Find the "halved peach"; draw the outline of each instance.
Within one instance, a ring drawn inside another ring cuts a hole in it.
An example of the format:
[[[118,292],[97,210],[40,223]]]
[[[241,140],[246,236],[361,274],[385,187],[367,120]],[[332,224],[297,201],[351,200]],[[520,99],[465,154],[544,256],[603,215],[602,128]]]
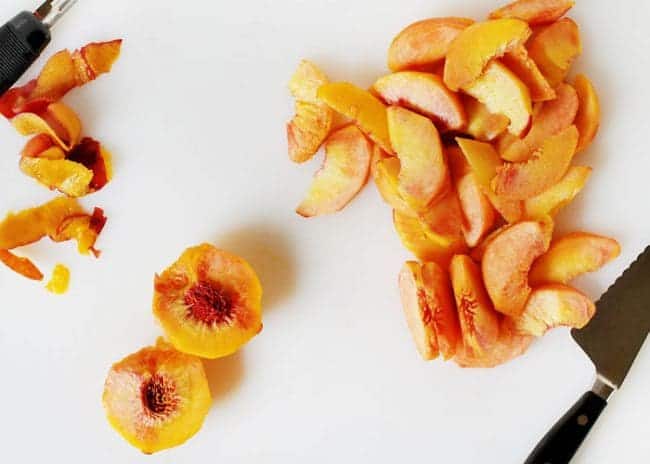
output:
[[[392,42],[388,54],[388,66],[390,70],[395,72],[404,70],[429,68],[444,60],[450,45],[460,32],[475,22],[471,19],[463,18],[449,17],[447,18],[433,18],[413,23],[399,33]]]
[[[479,78],[490,61],[501,56],[518,45],[523,45],[533,32],[525,22],[515,19],[498,19],[473,24],[462,31],[451,44],[447,53],[444,71],[444,82],[451,90],[456,91],[469,85]]]
[[[532,104],[529,89],[514,73],[498,61],[492,61],[487,67],[482,75],[462,88],[464,91],[484,104],[492,114],[501,114],[509,118],[510,123],[508,127],[508,131],[518,136],[528,128],[532,111]]]
[[[33,263],[30,259],[24,257],[20,257],[7,250],[0,250],[0,261],[9,268],[15,272],[31,280],[41,281],[44,277],[41,271]]]
[[[493,239],[486,248],[482,261],[482,267],[483,277],[487,291],[497,311],[508,316],[515,317],[521,313],[532,290],[528,282],[528,274],[533,262],[547,251],[546,238],[544,231],[538,222],[522,222],[507,229]]]
[[[567,205],[581,192],[592,173],[592,168],[579,166],[575,166],[570,168],[566,175],[556,184],[537,196],[527,199],[524,203],[526,218],[536,219],[546,215],[553,217],[563,208]]]
[[[448,190],[450,180],[447,166],[438,131],[433,123],[427,118],[400,107],[393,106],[388,109],[388,125],[391,143],[401,163],[401,168],[399,176],[399,192],[408,204],[416,211],[426,208],[433,201]]]
[[[532,285],[537,285],[545,283],[558,283],[565,284],[583,274],[596,271],[619,256],[621,251],[620,244],[614,239],[584,232],[574,232],[554,241],[547,253],[540,257],[532,267],[529,278]]]
[[[395,157],[377,157],[372,162],[371,169],[375,183],[380,194],[386,203],[396,210],[408,215],[412,215],[413,213],[410,206],[404,201],[399,192],[399,185],[398,178],[401,167],[399,159]],[[375,146],[375,153],[381,149]]]
[[[585,327],[591,320],[595,314],[596,309],[594,303],[585,295],[573,288],[558,283],[537,288],[532,293],[521,316],[515,319],[515,326],[519,333],[540,337],[544,335],[548,330],[558,327],[565,326],[579,329]]]
[[[552,100],[556,97],[556,93],[543,75],[534,61],[530,58],[526,48],[522,44],[507,53],[501,59],[502,63],[516,75],[529,89],[532,102]]]
[[[466,242],[471,247],[475,247],[492,227],[496,219],[496,212],[473,173],[469,173],[457,181],[456,188],[465,220],[463,226],[463,231]]]
[[[455,255],[452,260],[450,266],[450,272],[460,323],[464,346],[474,356],[481,356],[492,348],[498,342],[500,320],[499,315],[495,310],[486,292],[478,265],[470,257],[463,255]]]
[[[565,79],[573,62],[582,52],[582,46],[578,24],[568,18],[563,18],[539,31],[531,38],[527,45],[529,53],[551,85],[555,86]]]
[[[443,129],[450,130],[460,130],[468,123],[465,111],[457,94],[449,90],[444,84],[441,77],[430,73],[410,71],[404,71],[387,75],[377,80],[372,88],[388,105],[399,105],[412,110],[430,118]]]
[[[575,124],[580,135],[577,150],[578,153],[586,149],[591,143],[597,134],[600,124],[600,104],[598,96],[594,87],[590,80],[585,75],[578,75],[575,79],[574,86],[578,96],[579,104],[579,108],[575,120]]]
[[[463,99],[468,119],[468,123],[465,132],[480,141],[487,142],[491,141],[506,131],[510,123],[509,117],[501,114],[494,114],[489,111],[485,105],[472,97],[467,96]]]
[[[212,359],[223,357],[235,352],[262,330],[262,310],[261,306],[262,288],[256,273],[244,259],[208,244],[204,244],[186,250],[174,264],[155,277],[153,311],[171,344],[181,352]]]
[[[332,134],[327,140],[325,146],[326,154],[322,168],[317,172],[308,193],[295,212],[304,217],[313,217],[333,213],[341,210],[353,199],[366,183],[369,175],[372,147],[370,143],[356,126],[348,126]]]
[[[386,106],[376,97],[367,91],[347,82],[327,83],[318,89],[318,98],[324,102],[335,111],[353,120],[366,135],[388,153],[394,153],[389,137]]]
[[[496,19],[499,18],[515,18],[523,20],[532,25],[544,24],[553,22],[559,19],[567,13],[575,4],[575,0],[518,0],[494,11],[490,14],[490,18]]]
[[[533,152],[541,147],[546,139],[557,134],[571,125],[576,117],[579,105],[578,96],[574,88],[567,84],[559,84],[556,89],[557,98],[547,102],[541,103],[534,113],[531,128],[527,135],[522,139],[517,139],[500,153],[503,159],[513,162],[520,162],[528,160]]]
[[[542,193],[554,185],[562,179],[568,170],[576,149],[579,135],[575,126],[570,126],[558,134],[547,139],[539,150],[534,153],[530,160],[522,163],[507,163],[497,169],[497,175],[492,183],[492,187],[496,194],[512,200],[526,200]]]

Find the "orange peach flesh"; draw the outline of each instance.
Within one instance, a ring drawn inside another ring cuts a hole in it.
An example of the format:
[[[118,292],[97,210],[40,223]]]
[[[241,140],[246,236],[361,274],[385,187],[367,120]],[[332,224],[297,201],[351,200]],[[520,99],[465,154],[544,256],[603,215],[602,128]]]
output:
[[[44,277],[41,271],[34,265],[32,261],[27,258],[17,256],[11,252],[6,250],[0,250],[0,262],[15,272],[31,280],[41,281]]]
[[[578,75],[573,83],[578,96],[579,103],[579,109],[575,120],[575,124],[579,132],[580,136],[577,149],[577,153],[584,151],[591,143],[597,134],[600,124],[601,112],[599,99],[594,87],[587,77],[583,75]]]
[[[529,56],[526,49],[523,45],[513,49],[502,57],[501,61],[507,67],[529,88],[531,100],[534,102],[552,100],[557,97],[554,90],[543,75],[534,61]]]
[[[525,214],[525,218],[536,219],[548,215],[552,217],[558,214],[559,211],[566,206],[582,191],[592,172],[590,167],[575,166],[570,168],[566,175],[556,184],[537,196],[528,199],[524,202]]]
[[[455,190],[451,189],[445,196],[418,213],[417,216],[420,220],[427,228],[429,232],[443,239],[444,242],[455,242],[464,243],[463,234],[463,214],[458,196]]]
[[[464,99],[464,103],[467,114],[468,122],[465,132],[480,141],[488,142],[493,140],[506,131],[510,123],[509,117],[501,114],[494,114],[489,111],[485,105],[472,97],[466,96]]]
[[[401,167],[399,159],[395,157],[375,157],[372,163],[371,169],[374,181],[380,194],[386,203],[396,210],[408,215],[413,214],[410,206],[404,201],[399,192],[399,185],[398,178]],[[381,149],[375,146],[375,153]]]
[[[456,184],[456,188],[465,220],[463,227],[463,232],[468,246],[475,247],[492,227],[496,219],[496,211],[483,191],[474,174],[470,173],[459,179]]]
[[[504,18],[516,18],[525,21],[531,25],[535,25],[549,23],[556,21],[566,14],[575,4],[575,0],[519,0],[511,3],[490,13],[489,17],[493,19]]]
[[[582,53],[582,46],[579,29],[576,23],[568,18],[563,18],[539,31],[531,38],[527,45],[530,56],[537,64],[541,71],[552,86],[556,86],[565,79],[575,58]]]

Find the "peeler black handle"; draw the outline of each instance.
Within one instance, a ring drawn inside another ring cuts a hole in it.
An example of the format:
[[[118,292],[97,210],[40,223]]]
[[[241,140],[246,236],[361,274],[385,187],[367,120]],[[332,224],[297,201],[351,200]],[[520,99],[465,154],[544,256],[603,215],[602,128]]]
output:
[[[51,40],[51,35],[48,27],[31,12],[22,12],[0,28],[0,96],[14,85],[18,79],[22,76],[38,57]]]

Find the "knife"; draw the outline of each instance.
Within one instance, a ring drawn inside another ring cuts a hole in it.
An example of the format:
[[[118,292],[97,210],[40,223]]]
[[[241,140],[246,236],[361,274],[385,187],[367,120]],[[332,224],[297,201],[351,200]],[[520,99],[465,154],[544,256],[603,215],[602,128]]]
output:
[[[50,30],[59,19],[75,4],[78,0],[46,0],[34,13],[25,11],[20,13],[0,28],[0,95],[4,94],[21,77],[40,55],[51,40]]]
[[[566,464],[570,462],[606,406],[611,395],[621,387],[638,353],[641,349],[650,329],[650,248],[649,246],[604,295],[598,302],[596,316],[584,329],[571,331],[572,337],[594,363],[597,371],[596,381],[592,390],[585,393],[569,411],[561,418],[536,447],[524,464]]]

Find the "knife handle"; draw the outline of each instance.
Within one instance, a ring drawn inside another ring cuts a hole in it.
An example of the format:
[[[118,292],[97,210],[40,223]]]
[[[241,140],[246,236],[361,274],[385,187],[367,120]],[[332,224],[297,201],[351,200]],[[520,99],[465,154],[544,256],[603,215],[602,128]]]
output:
[[[540,442],[525,462],[525,464],[568,464],[574,456],[607,404],[606,400],[591,391],[583,395],[569,411],[559,420]]]

